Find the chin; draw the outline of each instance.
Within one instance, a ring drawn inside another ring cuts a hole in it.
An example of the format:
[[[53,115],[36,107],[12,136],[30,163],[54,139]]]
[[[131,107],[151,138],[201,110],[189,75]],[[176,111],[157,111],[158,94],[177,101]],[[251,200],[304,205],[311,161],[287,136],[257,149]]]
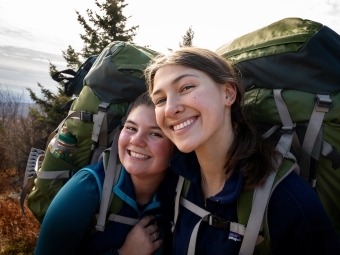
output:
[[[182,152],[185,153],[189,153],[195,150],[194,149],[192,146],[182,145],[184,146],[179,145],[179,146],[176,147]]]

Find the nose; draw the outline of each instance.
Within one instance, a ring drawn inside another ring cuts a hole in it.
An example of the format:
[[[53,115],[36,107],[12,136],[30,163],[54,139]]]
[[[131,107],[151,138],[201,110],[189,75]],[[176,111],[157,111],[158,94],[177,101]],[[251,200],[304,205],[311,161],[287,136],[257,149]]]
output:
[[[130,138],[130,144],[134,145],[135,146],[142,147],[146,147],[147,144],[144,138],[143,134],[142,134],[139,132],[137,133]]]
[[[178,114],[184,110],[184,108],[178,99],[174,97],[168,97],[166,102],[165,115],[165,116],[169,118],[173,118],[177,116]]]

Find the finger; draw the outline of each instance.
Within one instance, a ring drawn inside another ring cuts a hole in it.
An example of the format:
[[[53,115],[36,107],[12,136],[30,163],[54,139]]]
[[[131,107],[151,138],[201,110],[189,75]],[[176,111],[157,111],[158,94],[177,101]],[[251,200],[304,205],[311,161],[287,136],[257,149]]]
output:
[[[153,241],[153,246],[154,250],[156,250],[160,247],[161,247],[163,243],[162,239],[160,239],[156,240],[154,243]]]
[[[150,235],[151,239],[152,242],[156,242],[159,238],[160,237],[160,233],[156,231],[157,232],[155,232]]]
[[[145,227],[150,224],[150,222],[156,219],[156,217],[152,215],[148,215],[150,216],[146,216],[140,220],[138,224],[142,226],[143,227]]]
[[[155,232],[158,231],[158,226],[154,224],[152,224],[146,227],[145,228],[146,232],[150,234],[150,235]]]

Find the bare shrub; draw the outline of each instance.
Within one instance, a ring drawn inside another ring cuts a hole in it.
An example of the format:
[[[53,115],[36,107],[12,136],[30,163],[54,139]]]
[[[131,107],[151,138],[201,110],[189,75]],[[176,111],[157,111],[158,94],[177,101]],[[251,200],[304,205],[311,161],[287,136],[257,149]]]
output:
[[[28,255],[33,254],[40,228],[40,225],[26,205],[25,206],[26,217],[22,215],[18,197],[11,198],[11,194],[16,194],[20,192],[20,188],[13,181],[17,176],[17,171],[13,170],[0,171],[0,255],[12,255],[23,254]]]
[[[23,94],[17,94],[0,86],[0,171],[9,168],[14,168],[17,170],[24,170],[31,147],[33,147],[44,150],[45,142],[46,138],[48,135],[43,126],[36,121],[31,116],[27,114],[27,109],[23,109],[23,106],[27,108],[31,106],[30,104],[23,102]]]

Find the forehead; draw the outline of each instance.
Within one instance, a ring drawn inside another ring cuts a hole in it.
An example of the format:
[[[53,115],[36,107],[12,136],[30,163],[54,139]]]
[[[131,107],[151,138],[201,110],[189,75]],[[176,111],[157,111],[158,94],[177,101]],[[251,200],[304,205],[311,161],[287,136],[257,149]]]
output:
[[[200,78],[206,75],[204,72],[188,67],[180,65],[167,65],[158,69],[154,77],[154,84],[152,94],[153,94],[159,89],[166,85],[172,85],[181,80],[182,78],[187,77],[193,77]]]
[[[155,111],[153,107],[152,106],[140,105],[133,109],[132,109],[127,118],[127,121],[131,120],[137,124],[142,124],[147,123],[145,124],[150,124],[150,126],[154,126],[154,125],[156,122]]]

